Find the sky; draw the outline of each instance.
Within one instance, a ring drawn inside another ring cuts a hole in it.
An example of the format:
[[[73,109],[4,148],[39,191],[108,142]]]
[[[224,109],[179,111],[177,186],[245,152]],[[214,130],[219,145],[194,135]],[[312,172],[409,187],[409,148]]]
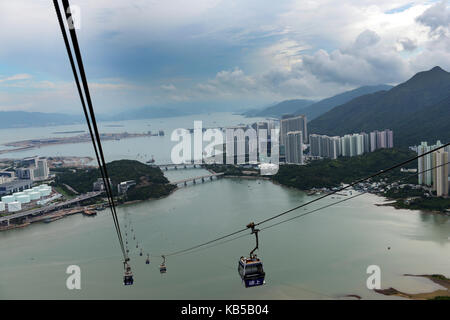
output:
[[[428,70],[438,65],[450,72],[450,1],[370,0],[190,0],[70,0],[71,5],[78,9],[78,36],[95,109],[101,114],[113,114],[145,106],[174,107],[187,110],[197,105],[214,110],[232,111],[269,105],[283,100],[296,98],[317,100],[364,85],[401,83],[420,71]],[[44,0],[0,0],[0,111],[15,110],[80,114],[81,108],[52,1]]]

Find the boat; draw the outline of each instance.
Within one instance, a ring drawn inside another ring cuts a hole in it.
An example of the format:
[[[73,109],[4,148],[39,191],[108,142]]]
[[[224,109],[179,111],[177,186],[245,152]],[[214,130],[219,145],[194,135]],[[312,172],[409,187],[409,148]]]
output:
[[[83,212],[83,215],[90,216],[95,216],[97,214],[96,211],[92,210],[85,209]]]
[[[147,161],[146,163],[155,163],[155,160],[152,154],[152,159]]]

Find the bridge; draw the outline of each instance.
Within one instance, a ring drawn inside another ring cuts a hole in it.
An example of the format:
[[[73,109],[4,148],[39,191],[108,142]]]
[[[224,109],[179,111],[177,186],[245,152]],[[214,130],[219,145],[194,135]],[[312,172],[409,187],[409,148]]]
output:
[[[167,164],[155,164],[152,166],[158,167],[163,170],[175,169],[176,170],[180,168],[182,169],[195,168],[201,168],[205,165],[201,163],[185,163],[177,164],[169,163]]]
[[[190,182],[193,182],[194,185],[195,183],[196,185],[197,181],[201,181],[202,183],[208,180],[212,181],[214,177],[218,178],[223,175],[225,174],[223,173],[214,173],[210,174],[196,177],[189,178],[173,182],[170,183],[178,186],[181,184],[185,186]]]
[[[60,209],[67,207],[69,207],[74,204],[88,199],[96,197],[102,193],[102,191],[95,192],[90,192],[79,196],[73,199],[63,202],[26,211],[16,213],[7,215],[0,218],[0,224],[6,221],[8,226],[11,219],[16,219],[30,216],[34,216]]]

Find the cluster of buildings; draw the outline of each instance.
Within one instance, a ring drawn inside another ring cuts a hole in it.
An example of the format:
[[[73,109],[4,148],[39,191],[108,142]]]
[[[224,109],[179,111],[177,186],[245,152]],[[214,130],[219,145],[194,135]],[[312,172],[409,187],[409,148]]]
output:
[[[0,171],[0,195],[6,195],[25,190],[31,188],[32,184],[37,181],[43,181],[49,179],[49,168],[46,158],[38,157],[30,157],[18,161],[17,166],[13,169]]]
[[[387,148],[393,148],[394,145],[393,140],[393,131],[388,129],[381,131],[375,131],[368,133],[359,133],[344,135],[343,137],[312,134],[309,136],[310,148],[310,153],[311,157],[329,158],[335,159],[340,156],[347,156],[351,157],[353,156],[362,155],[363,153],[372,152],[378,149]]]
[[[284,115],[280,121],[280,153],[285,155],[285,163],[304,164],[305,158],[303,151],[309,146],[309,155],[310,159],[327,158],[337,159],[340,155],[349,157],[361,155],[366,152],[372,152],[378,149],[385,148],[393,148],[394,144],[393,139],[393,131],[388,129],[381,131],[375,131],[368,133],[362,133],[348,134],[342,137],[313,134],[308,135],[306,116],[302,115],[293,116],[291,115]]]
[[[450,146],[425,155],[418,159],[418,184],[430,187],[432,191],[435,191],[437,196],[448,196],[449,192],[449,160]],[[419,146],[415,148],[419,156],[431,151],[443,145],[438,139],[435,145],[428,145],[427,142],[422,142]]]
[[[0,213],[4,211],[11,212],[16,212],[22,210],[24,206],[32,206],[36,204],[43,204],[39,201],[43,201],[41,199],[49,196],[52,192],[52,188],[45,184],[43,184],[38,186],[31,188],[26,189],[22,191],[16,192],[10,195],[6,195],[1,197],[0,206]]]
[[[31,205],[40,204],[41,198],[49,196],[52,192],[52,188],[44,183],[39,186],[33,187],[31,186],[36,182],[46,180],[49,178],[49,168],[46,158],[38,157],[29,157],[16,162],[16,166],[7,170],[0,171],[0,194],[1,198],[0,205],[0,212],[4,211],[13,212],[22,210],[22,207]]]
[[[335,159],[341,156],[353,157],[369,152],[384,148],[393,148],[394,144],[393,135],[393,131],[389,129],[367,133],[364,132],[344,135],[343,137],[314,134],[308,134],[307,119],[305,115],[285,115],[279,120],[271,120],[260,122],[256,122],[249,126],[244,124],[227,128],[236,130],[241,128],[244,132],[250,127],[256,130],[258,141],[253,146],[246,142],[240,151],[236,143],[234,147],[234,153],[230,153],[227,163],[239,163],[236,159],[236,154],[243,154],[248,155],[255,147],[267,146],[267,150],[270,150],[272,129],[279,129],[279,150],[280,162],[303,165],[307,159],[312,160],[324,158],[328,158]],[[263,128],[268,134],[267,141],[260,141],[260,136],[258,133]],[[262,160],[259,158],[260,151],[258,148],[258,161]],[[309,153],[305,153],[309,146]]]

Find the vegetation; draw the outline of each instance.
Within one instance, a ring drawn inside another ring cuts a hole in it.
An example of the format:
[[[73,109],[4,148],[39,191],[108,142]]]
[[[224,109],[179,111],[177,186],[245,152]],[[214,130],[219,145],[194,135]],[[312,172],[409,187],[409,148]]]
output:
[[[419,189],[415,189],[409,186],[406,186],[402,188],[394,188],[385,192],[384,195],[385,196],[391,199],[405,199],[411,197],[420,197],[424,196],[425,191],[421,188]]]
[[[376,151],[359,156],[351,157],[342,157],[334,160],[330,159],[324,159],[311,162],[304,166],[292,165],[281,165],[277,174],[273,176],[273,180],[283,185],[293,187],[304,190],[315,188],[330,188],[339,186],[342,183],[350,183],[380,171],[415,156],[415,153],[410,150],[404,149],[381,149]],[[399,168],[380,176],[377,180],[387,178],[388,182],[408,177],[408,173],[401,173]],[[413,168],[417,163],[411,163],[405,168]]]
[[[310,122],[309,127],[310,132],[331,135],[342,135],[353,132],[370,131],[388,128],[394,130],[394,145],[399,146],[417,145],[422,141],[434,142],[439,139],[444,142],[450,140],[450,130],[448,130],[448,120],[450,116],[450,74],[438,67],[431,70],[419,73],[407,81],[387,91],[382,91],[371,94],[364,95],[336,107]]]
[[[428,197],[424,198],[422,197],[420,198],[416,198],[409,201],[403,200],[398,200],[394,205],[394,207],[399,208],[409,209],[416,210],[437,211],[444,212],[450,208],[450,198],[434,197]]]
[[[128,190],[126,200],[143,200],[151,198],[157,198],[168,195],[176,186],[171,185],[160,169],[157,167],[150,166],[134,160],[118,160],[106,164],[114,195],[117,195],[117,184],[124,181],[134,180],[137,184]],[[95,168],[82,169],[64,168],[59,168],[56,174],[55,181],[55,185],[68,193],[68,189],[63,184],[67,184],[79,193],[84,193],[92,191],[94,182],[101,177],[99,169]]]

